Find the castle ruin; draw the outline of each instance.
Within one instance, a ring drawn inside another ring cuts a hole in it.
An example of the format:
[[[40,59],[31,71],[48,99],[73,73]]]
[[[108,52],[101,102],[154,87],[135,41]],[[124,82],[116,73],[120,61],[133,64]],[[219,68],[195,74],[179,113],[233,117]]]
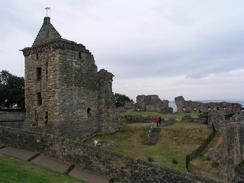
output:
[[[116,112],[112,90],[112,84],[113,74],[103,69],[98,71],[94,58],[90,51],[83,45],[69,40],[63,39],[58,32],[50,22],[50,17],[44,17],[44,22],[32,46],[23,49],[23,53],[25,57],[25,93],[26,115],[24,127],[29,129],[39,129],[48,130],[54,133],[64,134],[73,137],[84,137],[96,133],[105,133],[115,131],[119,126],[119,120]]]
[[[123,110],[128,112],[129,111],[133,111],[150,112],[169,113],[171,113],[173,112],[173,110],[170,106],[169,108],[169,101],[167,100],[161,100],[158,95],[138,95],[136,98],[136,103],[132,102],[127,102],[123,108]]]
[[[183,96],[179,96],[175,98],[175,102],[177,106],[177,112],[192,112],[207,113],[211,111],[222,111],[225,113],[231,114],[240,112],[242,108],[242,105],[238,103],[219,102],[211,102],[205,103],[194,101],[188,100],[190,101],[186,101]]]

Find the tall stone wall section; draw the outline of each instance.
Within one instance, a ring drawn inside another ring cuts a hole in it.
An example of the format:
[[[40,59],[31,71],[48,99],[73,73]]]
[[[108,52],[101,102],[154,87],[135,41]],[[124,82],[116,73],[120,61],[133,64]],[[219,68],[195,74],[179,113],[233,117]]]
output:
[[[60,69],[59,78],[59,82],[60,84],[58,93],[59,95],[58,101],[59,109],[59,115],[61,126],[62,133],[74,134],[78,137],[80,132],[83,132],[82,136],[84,136],[97,132],[99,128],[98,117],[98,79],[97,68],[93,57],[88,50],[82,49],[82,47],[76,46],[75,49],[60,49],[59,58],[59,71]]]
[[[231,182],[236,175],[235,169],[244,159],[244,113],[236,113],[230,117],[224,113],[218,111],[214,111],[209,113],[209,123],[213,125],[217,130],[219,134],[218,140],[215,146],[209,149],[204,156],[214,162],[217,162],[221,168],[219,168],[219,179],[224,181]]]
[[[59,81],[59,50],[54,50],[47,46],[46,48],[34,49],[30,51],[27,50],[24,52],[25,56],[25,92],[26,120],[25,118],[26,124],[24,125],[28,128],[33,127],[44,127],[48,125],[56,127],[59,120],[58,106],[58,102],[59,96],[58,97]],[[38,98],[37,93],[41,93],[42,104],[38,106]],[[38,78],[37,73],[37,68],[41,68],[41,78]],[[47,117],[48,123],[45,124],[46,118]]]
[[[235,113],[240,112],[242,108],[241,104],[237,103],[219,102],[214,102],[204,103],[192,101],[186,101],[183,96],[179,96],[175,98],[175,102],[177,106],[177,112],[194,112],[207,113],[211,111],[222,111],[226,113]]]
[[[150,182],[171,183],[200,183],[206,181],[200,181],[188,175],[185,175],[175,171],[152,164],[147,162],[126,157],[106,151],[102,150],[98,148],[85,145],[81,146],[79,141],[75,141],[64,137],[60,137],[43,133],[37,133],[21,130],[10,128],[6,128],[0,127],[0,143],[16,147],[28,149],[34,151],[40,152],[60,159],[64,161],[68,161],[77,165],[84,166],[89,169],[97,171],[107,175],[112,178],[121,178],[128,181],[130,183],[146,183]]]
[[[103,69],[98,72],[99,91],[98,89],[98,110],[100,126],[100,132],[103,133],[110,133],[114,131],[116,128],[116,130],[124,123],[122,119],[120,119],[116,109],[114,96],[112,90],[112,88],[113,74]],[[113,125],[115,120],[118,124],[117,126]]]

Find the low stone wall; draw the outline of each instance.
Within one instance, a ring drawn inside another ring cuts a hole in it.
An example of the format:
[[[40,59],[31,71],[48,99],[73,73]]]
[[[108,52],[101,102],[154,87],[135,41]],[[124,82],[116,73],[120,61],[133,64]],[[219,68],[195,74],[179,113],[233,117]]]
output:
[[[155,123],[155,120],[156,116],[154,117],[150,116],[152,117],[147,116],[137,115],[128,115],[123,117],[126,122],[129,123]],[[163,118],[162,117],[161,126],[165,126],[173,124],[177,121],[176,120],[175,118],[171,118],[167,120],[166,120]]]
[[[7,111],[0,111],[0,122],[10,122],[14,121],[15,122],[20,121],[24,121],[25,117],[25,113],[24,112],[12,111],[13,112]]]
[[[151,182],[160,183],[199,183],[205,181],[198,181],[188,175],[183,175],[178,172],[165,168],[155,165],[149,163],[141,160],[137,160],[102,150],[98,148],[84,145],[81,147],[80,142],[71,140],[66,138],[58,137],[53,135],[41,133],[35,133],[18,129],[4,127],[0,127],[0,143],[16,147],[28,149],[34,151],[36,151],[73,163],[77,165],[84,166],[90,170],[94,170],[107,175],[112,178],[121,178],[131,183],[147,183]]]
[[[15,128],[22,128],[23,127],[24,121],[14,121],[10,122],[0,122],[0,126],[10,127]]]
[[[129,123],[140,122],[146,123],[155,122],[155,117],[151,117],[139,115],[126,115],[128,116],[124,116],[124,118],[128,124]]]
[[[20,128],[24,125],[23,124],[25,117],[25,112],[15,111],[0,111],[0,126],[4,126],[16,128]]]

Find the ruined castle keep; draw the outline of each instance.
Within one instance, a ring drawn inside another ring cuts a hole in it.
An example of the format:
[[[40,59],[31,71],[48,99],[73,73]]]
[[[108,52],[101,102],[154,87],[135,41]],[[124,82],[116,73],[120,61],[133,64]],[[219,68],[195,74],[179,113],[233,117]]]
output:
[[[138,95],[136,99],[137,103],[137,110],[141,111],[152,112],[170,113],[174,110],[168,106],[169,101],[167,100],[161,100],[158,95]]]
[[[128,111],[133,111],[150,112],[168,113],[172,113],[173,111],[173,110],[169,105],[168,106],[169,102],[168,100],[161,100],[158,95],[138,95],[136,98],[136,103],[132,102],[127,102],[124,107],[123,110]]]
[[[29,128],[47,129],[52,132],[64,134],[70,136],[81,137],[97,133],[113,132],[119,125],[118,120],[118,115],[116,115],[113,95],[112,90],[112,82],[113,74],[103,69],[98,72],[94,58],[90,51],[84,46],[75,42],[64,39],[61,36],[51,23],[49,17],[45,17],[43,24],[32,46],[23,49],[23,53],[25,57],[25,89],[26,117],[24,127]]]

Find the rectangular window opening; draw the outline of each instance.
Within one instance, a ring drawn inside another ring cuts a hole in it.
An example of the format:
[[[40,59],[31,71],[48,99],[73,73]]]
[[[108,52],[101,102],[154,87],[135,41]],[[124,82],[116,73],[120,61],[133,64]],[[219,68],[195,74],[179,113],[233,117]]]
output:
[[[45,126],[47,126],[48,120],[48,112],[46,110],[45,115]]]
[[[48,62],[46,62],[46,78],[48,81]]]
[[[37,94],[37,105],[40,106],[42,105],[42,97],[40,92],[38,93]]]
[[[38,81],[41,80],[42,73],[42,69],[43,68],[39,67],[37,69],[37,79]]]

